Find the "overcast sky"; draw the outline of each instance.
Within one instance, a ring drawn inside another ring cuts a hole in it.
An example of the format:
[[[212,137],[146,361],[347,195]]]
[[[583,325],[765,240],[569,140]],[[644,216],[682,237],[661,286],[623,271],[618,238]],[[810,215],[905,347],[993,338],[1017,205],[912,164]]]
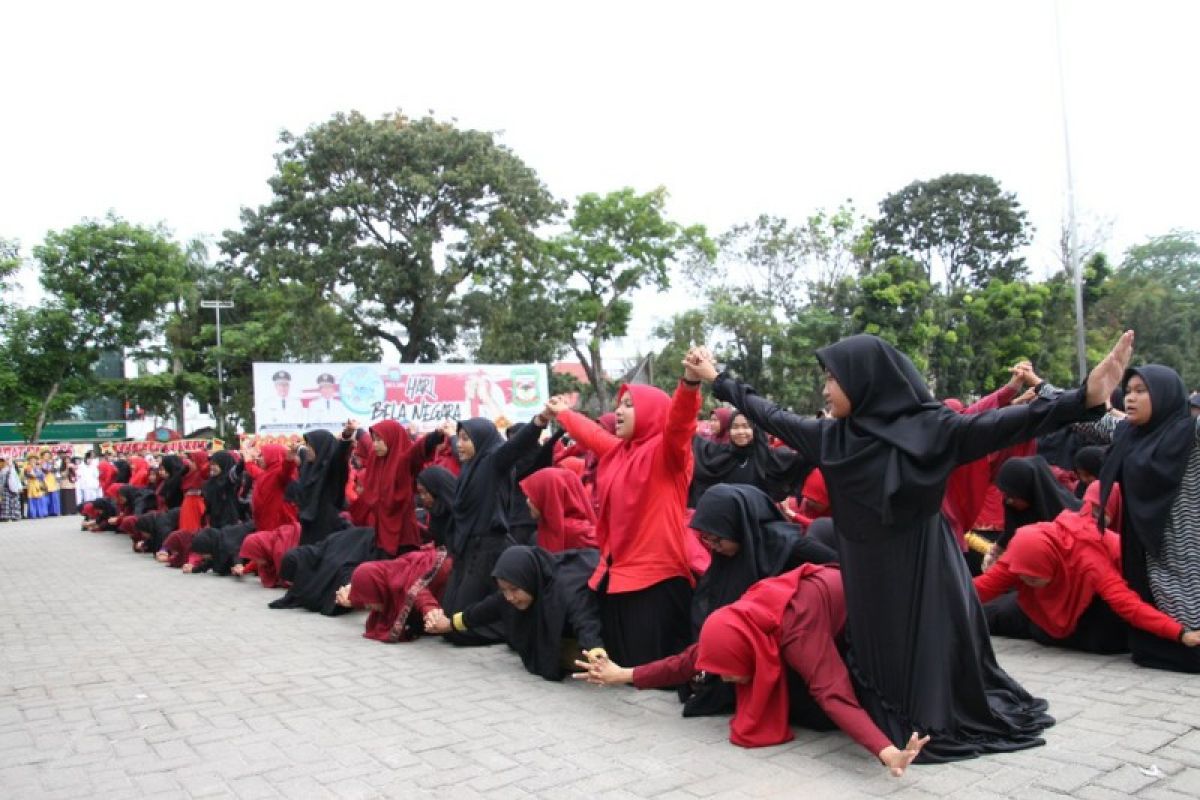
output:
[[[671,215],[683,222],[702,222],[715,232],[764,212],[796,219],[849,198],[870,214],[882,197],[912,181],[955,171],[989,173],[1020,198],[1038,231],[1028,257],[1037,269],[1053,264],[1065,200],[1065,169],[1053,3],[1043,0],[992,2],[659,3],[243,2],[25,3],[0,10],[3,124],[0,128],[0,236],[20,239],[26,253],[45,233],[112,210],[133,222],[163,222],[181,238],[218,234],[237,223],[240,206],[264,203],[280,129],[299,131],[340,111],[434,113],[465,126],[497,131],[561,198],[619,188],[669,188]],[[1070,2],[1060,3],[1078,209],[1085,220],[1111,220],[1110,253],[1173,228],[1200,229],[1197,86],[1200,75],[1200,2]],[[688,293],[676,290],[670,302],[640,304],[638,333]]]

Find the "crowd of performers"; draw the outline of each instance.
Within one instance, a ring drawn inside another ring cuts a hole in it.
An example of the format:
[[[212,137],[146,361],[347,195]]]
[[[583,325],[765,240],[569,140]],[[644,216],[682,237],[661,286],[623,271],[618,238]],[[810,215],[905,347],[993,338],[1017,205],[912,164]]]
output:
[[[104,497],[84,504],[85,528],[128,534],[134,551],[186,572],[252,577],[281,592],[269,606],[334,615],[366,609],[364,637],[391,644],[433,634],[456,646],[509,645],[529,672],[555,682],[569,676],[595,684],[679,689],[684,715],[732,714],[730,741],[744,747],[772,746],[792,739],[792,726],[842,730],[897,776],[912,762],[937,763],[1037,746],[1052,720],[1045,701],[1031,695],[998,665],[990,635],[1027,638],[1048,646],[1102,653],[1129,652],[1140,666],[1200,673],[1200,413],[1178,374],[1161,364],[1128,368],[1134,346],[1130,331],[1078,388],[1056,388],[1039,379],[1028,362],[1014,366],[1012,382],[972,404],[935,399],[909,359],[878,338],[856,335],[816,352],[826,375],[826,411],[819,419],[787,412],[717,365],[705,347],[692,348],[673,395],[643,384],[622,386],[613,412],[593,420],[554,397],[531,422],[501,431],[487,418],[464,419],[417,438],[396,421],[306,433],[303,445],[163,456],[149,482],[137,483],[120,466],[102,476]],[[701,423],[703,385],[722,406]]]

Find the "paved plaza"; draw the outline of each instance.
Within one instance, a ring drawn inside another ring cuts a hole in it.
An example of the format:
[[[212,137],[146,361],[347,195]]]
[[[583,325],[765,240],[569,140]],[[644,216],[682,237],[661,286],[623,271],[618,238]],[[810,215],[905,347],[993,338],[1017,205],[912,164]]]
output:
[[[1200,678],[1135,668],[1126,657],[1097,657],[1056,651],[1021,642],[997,640],[1000,662],[1033,692],[1048,698],[1058,722],[1041,749],[942,766],[914,767],[898,781],[842,734],[817,734],[798,729],[794,743],[750,751],[728,744],[726,718],[682,719],[674,693],[549,683],[527,674],[504,647],[458,651],[432,638],[400,646],[362,639],[362,613],[332,619],[300,611],[267,609],[276,594],[249,580],[182,574],[131,553],[127,537],[79,532],[75,518],[0,524],[0,798],[191,797],[603,798],[608,800],[770,797],[896,797],[1145,798],[1177,800],[1200,797]]]

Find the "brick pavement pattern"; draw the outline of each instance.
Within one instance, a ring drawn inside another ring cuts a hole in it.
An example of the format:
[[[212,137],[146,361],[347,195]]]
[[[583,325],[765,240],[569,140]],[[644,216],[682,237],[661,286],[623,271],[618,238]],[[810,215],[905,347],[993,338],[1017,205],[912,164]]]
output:
[[[1055,651],[1024,642],[996,640],[1000,660],[1030,691],[1048,698],[1059,724],[1049,731],[1045,748],[940,766],[914,767],[898,781],[844,736],[803,731],[788,745],[748,751],[728,744],[726,718],[683,719],[673,693],[549,683],[525,673],[516,658],[502,647],[460,651],[433,639],[387,646],[361,637],[362,613],[331,619],[301,611],[267,609],[275,594],[256,581],[183,574],[131,553],[126,537],[80,532],[74,518],[0,524],[0,798],[148,797],[601,798],[605,800],[790,797],[998,797],[1180,800],[1200,796],[1200,677],[1138,669],[1125,656],[1101,657]]]

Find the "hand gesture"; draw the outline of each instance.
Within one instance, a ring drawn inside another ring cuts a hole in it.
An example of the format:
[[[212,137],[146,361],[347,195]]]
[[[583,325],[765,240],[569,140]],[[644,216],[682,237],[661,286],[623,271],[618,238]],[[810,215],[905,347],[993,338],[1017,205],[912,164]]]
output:
[[[358,426],[357,422],[352,419],[346,422],[341,435],[343,439],[352,440],[355,436]]]
[[[890,745],[878,754],[879,759],[889,770],[893,777],[901,777],[907,768],[919,754],[924,746],[930,741],[930,736],[920,737],[914,732],[903,750]]]
[[[335,596],[335,601],[337,605],[347,608],[351,608],[352,604],[350,600],[350,594],[351,586],[346,584],[337,589]]]
[[[588,656],[588,651],[584,650],[582,659],[575,660],[575,666],[582,670],[572,674],[572,679],[585,681],[592,685],[603,686],[619,685],[632,682],[632,669],[623,668],[605,656],[599,655],[594,657]]]
[[[438,635],[443,635],[451,632],[452,628],[451,622],[443,610],[439,608],[435,608],[424,615],[424,625],[426,633]]]
[[[570,410],[570,404],[564,396],[560,395],[554,395],[548,401],[542,414],[551,419],[556,419],[558,414],[562,411]]]
[[[1114,390],[1118,386],[1131,359],[1134,345],[1134,332],[1128,329],[1118,340],[1108,355],[1089,373],[1086,384],[1086,404],[1088,408],[1104,405]]]
[[[694,346],[689,351],[684,361],[685,369],[690,369],[694,380],[696,379],[708,382],[714,381],[719,374],[712,354],[705,346]]]
[[[452,419],[446,419],[440,427],[440,431],[446,439],[451,439],[457,435],[457,421]]]

